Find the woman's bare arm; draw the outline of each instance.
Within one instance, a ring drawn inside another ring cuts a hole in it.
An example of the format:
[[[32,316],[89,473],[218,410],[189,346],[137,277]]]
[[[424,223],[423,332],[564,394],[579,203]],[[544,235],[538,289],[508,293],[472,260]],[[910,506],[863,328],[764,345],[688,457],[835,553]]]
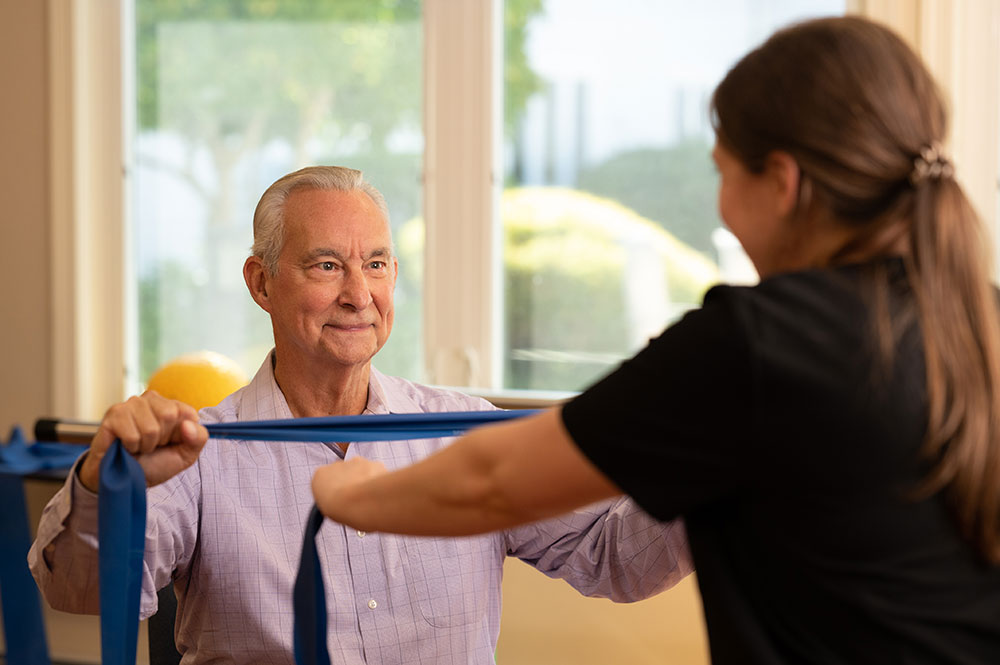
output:
[[[379,464],[358,458],[321,467],[313,477],[313,492],[320,510],[331,519],[358,529],[419,535],[465,535],[492,531],[557,515],[594,501],[622,493],[578,449],[563,426],[558,408],[538,415],[493,426],[477,428],[442,451],[405,469],[389,473]]]

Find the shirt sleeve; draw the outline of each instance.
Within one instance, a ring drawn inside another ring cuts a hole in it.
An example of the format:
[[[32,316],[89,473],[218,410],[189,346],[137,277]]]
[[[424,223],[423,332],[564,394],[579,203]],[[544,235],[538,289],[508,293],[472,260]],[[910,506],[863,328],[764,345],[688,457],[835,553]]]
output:
[[[675,585],[694,570],[688,546],[686,531],[682,520],[659,522],[640,509],[631,499],[623,498],[616,501],[601,502],[556,518],[523,526],[505,533],[508,554],[520,558],[550,577],[564,580],[585,596],[608,598],[616,602],[632,602],[648,598]]]
[[[78,460],[70,472],[65,484],[44,508],[34,541],[28,553],[28,564],[43,596],[54,609],[74,613],[99,614],[98,543],[97,526],[98,496],[84,487],[77,477]],[[198,464],[167,481],[147,491],[147,514],[146,537],[140,606],[140,618],[146,619],[157,611],[157,591],[171,582],[175,571],[189,565],[197,540],[198,508]]]
[[[90,614],[99,614],[99,600],[97,576],[97,495],[85,489],[77,478],[77,469],[82,457],[72,467],[64,484],[46,505],[42,513],[34,541],[28,553],[28,564],[41,592],[50,606],[60,611]]]
[[[755,472],[747,441],[753,429],[752,361],[745,334],[736,313],[739,288],[715,287],[707,294],[703,308],[691,312],[622,366],[563,407],[562,418],[569,434],[581,451],[604,473],[643,508],[658,519],[668,520],[731,492]]]

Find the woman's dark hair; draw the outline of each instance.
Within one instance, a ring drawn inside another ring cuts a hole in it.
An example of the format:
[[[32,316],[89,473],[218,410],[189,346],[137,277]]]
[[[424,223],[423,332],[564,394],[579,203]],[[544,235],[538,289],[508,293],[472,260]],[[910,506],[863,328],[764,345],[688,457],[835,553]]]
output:
[[[946,111],[936,84],[916,54],[893,31],[858,16],[812,20],[783,29],[741,60],[727,75],[714,93],[711,110],[718,140],[752,172],[761,172],[770,153],[783,150],[796,160],[801,171],[800,207],[817,206],[854,230],[851,240],[831,258],[831,264],[846,256],[879,256],[899,249],[901,242],[923,337],[927,379],[928,425],[924,452],[933,465],[920,494],[945,491],[963,533],[989,563],[1000,564],[1000,322],[985,234],[975,213],[938,149],[946,131]],[[891,349],[891,330],[878,325],[881,349]]]

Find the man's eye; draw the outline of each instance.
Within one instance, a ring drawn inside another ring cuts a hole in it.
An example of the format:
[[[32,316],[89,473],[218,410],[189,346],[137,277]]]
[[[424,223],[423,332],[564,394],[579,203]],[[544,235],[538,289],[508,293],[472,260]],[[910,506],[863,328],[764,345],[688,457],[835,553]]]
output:
[[[317,265],[322,270],[327,271],[331,271],[335,269],[335,264],[332,262],[326,261],[328,262],[322,262]]]
[[[386,264],[384,261],[372,261],[369,265],[371,269],[380,270],[385,268]]]

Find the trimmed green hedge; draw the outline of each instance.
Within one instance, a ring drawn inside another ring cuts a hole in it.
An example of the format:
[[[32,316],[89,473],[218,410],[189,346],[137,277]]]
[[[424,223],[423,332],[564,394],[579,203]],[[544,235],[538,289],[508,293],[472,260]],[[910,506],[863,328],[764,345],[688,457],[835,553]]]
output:
[[[501,211],[505,231],[504,250],[506,310],[504,320],[507,352],[505,384],[519,389],[581,389],[636,351],[646,337],[661,330],[663,317],[670,319],[699,304],[705,291],[720,279],[715,263],[656,224],[612,200],[569,189],[548,187],[511,188],[503,193]],[[397,294],[398,306],[413,307],[422,283],[423,221],[420,217],[408,220],[395,234],[401,272]],[[408,322],[417,317],[401,317],[398,311],[395,336],[412,339],[417,332],[407,330]],[[655,331],[645,319],[655,319]],[[638,320],[648,329],[636,329]]]

